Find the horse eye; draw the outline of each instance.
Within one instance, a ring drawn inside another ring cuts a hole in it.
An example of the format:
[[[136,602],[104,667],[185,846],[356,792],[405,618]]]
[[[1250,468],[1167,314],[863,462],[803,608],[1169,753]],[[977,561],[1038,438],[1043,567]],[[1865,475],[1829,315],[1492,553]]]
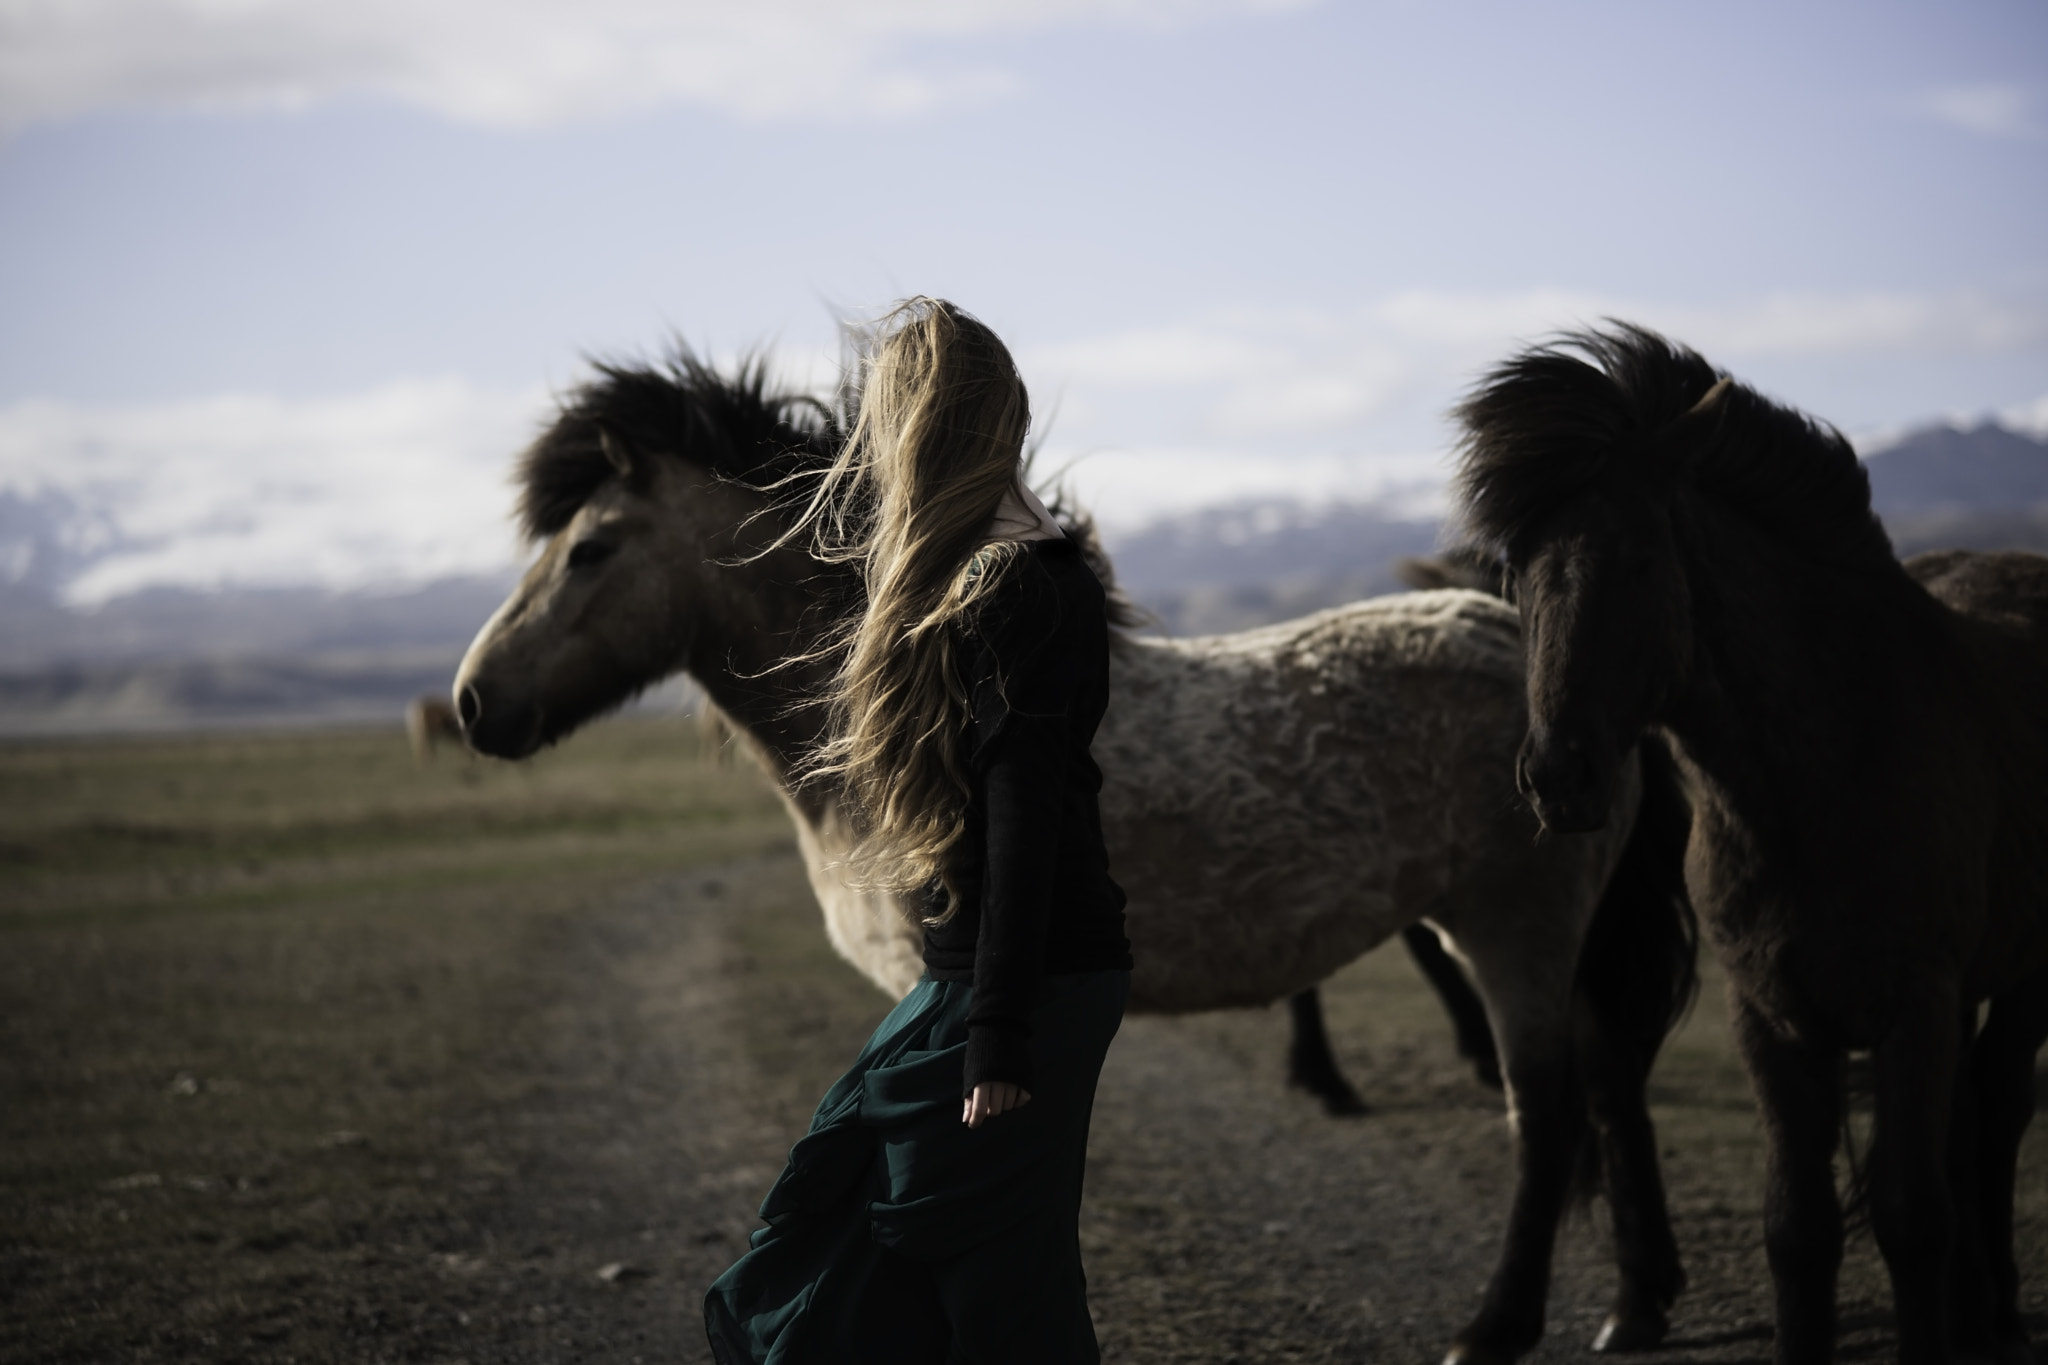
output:
[[[586,539],[576,543],[570,550],[567,562],[571,569],[590,567],[602,563],[615,553],[616,546],[594,539]]]

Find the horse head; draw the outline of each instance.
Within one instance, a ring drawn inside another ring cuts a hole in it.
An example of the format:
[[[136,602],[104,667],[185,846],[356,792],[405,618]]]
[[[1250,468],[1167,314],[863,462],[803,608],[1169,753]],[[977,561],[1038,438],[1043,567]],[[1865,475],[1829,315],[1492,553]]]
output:
[[[675,672],[689,671],[725,709],[789,723],[791,679],[777,671],[824,596],[815,581],[830,574],[800,549],[775,543],[783,522],[771,496],[760,488],[827,447],[837,431],[829,419],[806,422],[795,401],[768,394],[758,365],[728,378],[684,354],[666,370],[602,368],[598,380],[575,392],[519,464],[521,523],[542,549],[516,589],[474,639],[453,683],[455,704],[469,743],[483,754],[522,759]]]
[[[1589,832],[1606,824],[1621,764],[1645,729],[1657,723],[1690,676],[1693,648],[1691,592],[1675,518],[1676,475],[1691,425],[1703,420],[1725,390],[1703,360],[1640,329],[1621,327],[1614,332],[1580,334],[1520,355],[1490,374],[1458,412],[1467,427],[1459,476],[1467,527],[1502,556],[1523,627],[1529,726],[1516,760],[1516,786],[1548,829]],[[1591,353],[1597,367],[1572,352]]]

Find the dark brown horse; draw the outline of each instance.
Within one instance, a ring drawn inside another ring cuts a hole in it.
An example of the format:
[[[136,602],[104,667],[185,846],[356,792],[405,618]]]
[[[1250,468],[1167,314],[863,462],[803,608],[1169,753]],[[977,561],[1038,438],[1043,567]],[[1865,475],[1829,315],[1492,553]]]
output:
[[[1583,832],[1605,821],[1619,759],[1648,728],[1670,739],[1695,806],[1686,881],[1729,975],[1736,1035],[1762,1108],[1767,1142],[1766,1241],[1776,1294],[1779,1362],[1829,1359],[1844,1224],[1831,1166],[1842,1124],[1844,1054],[1868,1050],[1875,1083],[1875,1131],[1867,1166],[1869,1212],[1894,1285],[1900,1358],[1912,1365],[1958,1357],[2031,1360],[2019,1314],[2011,1210],[2018,1144],[2032,1112],[2034,1056],[2048,1033],[2048,558],[1944,552],[1900,565],[1871,509],[1865,472],[1840,435],[1729,380],[1694,353],[1639,328],[1621,325],[1525,351],[1490,374],[1460,411],[1467,433],[1460,476],[1467,527],[1503,556],[1520,604],[1528,650],[1529,725],[1517,782],[1548,828]]]

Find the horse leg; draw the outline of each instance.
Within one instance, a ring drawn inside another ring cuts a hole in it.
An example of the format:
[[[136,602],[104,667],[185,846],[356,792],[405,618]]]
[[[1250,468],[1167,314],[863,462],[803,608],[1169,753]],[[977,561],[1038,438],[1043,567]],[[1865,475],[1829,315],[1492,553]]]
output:
[[[1610,1205],[1620,1283],[1616,1299],[1592,1346],[1596,1352],[1646,1350],[1660,1343],[1669,1329],[1668,1311],[1687,1282],[1670,1222],[1654,1128],[1647,1107],[1648,1062],[1655,1052],[1609,1037],[1596,1011],[1581,1001],[1577,1014],[1578,1054],[1588,1111],[1593,1124],[1604,1187]]]
[[[1657,1345],[1669,1330],[1668,1311],[1686,1283],[1671,1225],[1654,1127],[1647,1108],[1647,1081],[1659,1051],[1692,997],[1697,980],[1697,929],[1683,886],[1683,865],[1691,831],[1691,813],[1678,791],[1667,753],[1647,740],[1639,749],[1644,763],[1643,798],[1622,856],[1602,895],[1581,950],[1574,995],[1577,1049],[1601,1174],[1612,1216],[1619,1292],[1593,1344],[1595,1351],[1634,1351]]]
[[[1842,1061],[1839,1053],[1784,1037],[1739,994],[1733,1003],[1733,1031],[1756,1092],[1766,1140],[1765,1237],[1775,1297],[1777,1365],[1818,1365],[1831,1359],[1835,1333],[1835,1293],[1845,1234],[1832,1166],[1842,1110]]]
[[[1459,946],[1471,963],[1497,1030],[1516,1160],[1516,1184],[1502,1251],[1476,1317],[1454,1337],[1445,1365],[1501,1365],[1532,1349],[1542,1337],[1554,1245],[1584,1133],[1584,1110],[1572,1048],[1569,992],[1577,946],[1576,937],[1557,934],[1542,942],[1507,933],[1496,935],[1460,935]]]
[[[2014,1252],[2014,1191],[2019,1148],[2035,1109],[2034,1059],[2048,1037],[2048,972],[2042,972],[1996,999],[1969,1059],[1970,1079],[1979,1103],[1975,1156],[1980,1246],[1989,1281],[1991,1333],[1999,1365],[2030,1365],[2035,1358],[2019,1310],[2019,1277]]]
[[[1949,1263],[1951,1346],[1957,1359],[1989,1361],[1994,1353],[1995,1287],[1985,1220],[1989,1212],[1984,1195],[1984,1170],[1981,1158],[1988,1098],[1977,1071],[1975,1007],[1964,1007],[1957,1021],[1957,1035],[1965,1054],[1954,1085],[1948,1139],[1948,1187],[1956,1228]]]
[[[1402,938],[1418,968],[1436,991],[1452,1020],[1459,1055],[1471,1063],[1477,1080],[1491,1088],[1500,1089],[1503,1083],[1491,1027],[1483,1002],[1467,980],[1462,969],[1429,925],[1418,922],[1402,930]]]
[[[1950,1274],[1956,1222],[1949,1196],[1948,1139],[1960,1041],[1956,1024],[1958,1009],[1952,988],[1935,987],[1931,1000],[1899,1018],[1873,1054],[1876,1094],[1870,1207],[1876,1238],[1890,1273],[1897,1319],[1900,1365],[1934,1365],[1947,1360],[1950,1347]]]
[[[1367,1106],[1339,1069],[1329,1042],[1318,988],[1312,986],[1289,997],[1292,1032],[1288,1056],[1288,1083],[1317,1097],[1328,1115],[1353,1116],[1369,1112]]]

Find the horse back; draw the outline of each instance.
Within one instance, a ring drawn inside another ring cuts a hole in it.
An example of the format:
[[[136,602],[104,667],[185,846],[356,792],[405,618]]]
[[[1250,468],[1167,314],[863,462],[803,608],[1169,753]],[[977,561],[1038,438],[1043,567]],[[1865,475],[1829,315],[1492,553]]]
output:
[[[1104,777],[1101,808],[1113,873],[1127,887],[1131,938],[1149,945],[1132,987],[1148,1008],[1176,1010],[1264,1002],[1311,984],[1418,918],[1443,894],[1451,869],[1533,855],[1535,829],[1514,795],[1512,761],[1524,721],[1518,619],[1512,608],[1475,592],[1447,591],[1377,598],[1237,635],[1129,642],[1112,660],[1110,706],[1093,748]]]

